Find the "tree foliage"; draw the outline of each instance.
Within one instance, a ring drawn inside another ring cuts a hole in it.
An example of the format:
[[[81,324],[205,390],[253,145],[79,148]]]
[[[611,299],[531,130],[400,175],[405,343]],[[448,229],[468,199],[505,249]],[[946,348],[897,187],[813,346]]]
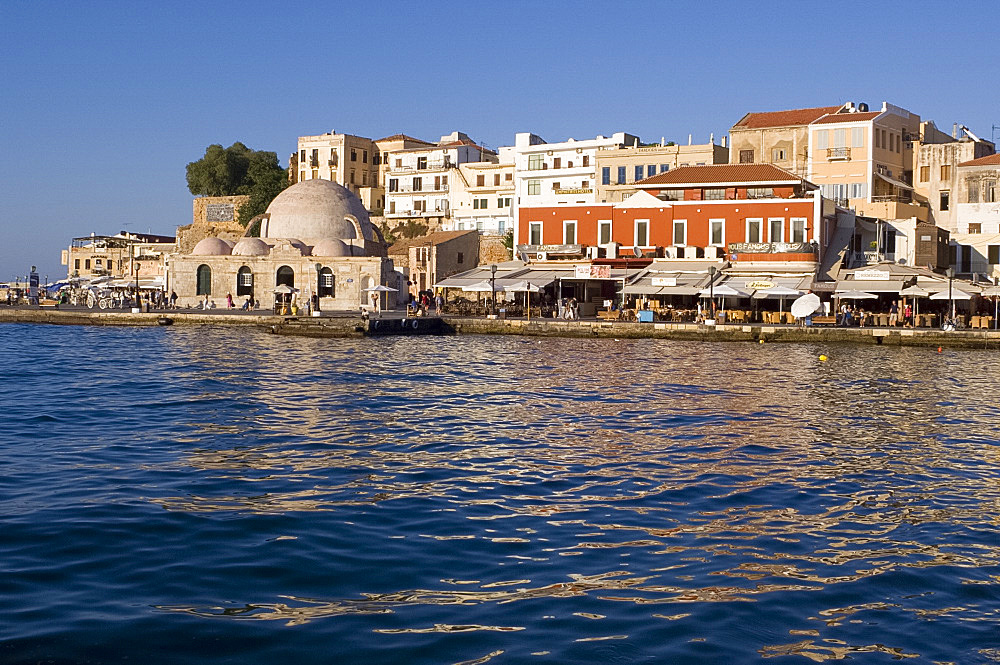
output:
[[[249,201],[239,208],[239,219],[248,221],[255,216],[264,212],[269,204],[288,184],[286,171],[280,166],[276,153],[267,151],[255,151],[237,141],[226,149],[218,144],[209,145],[202,159],[188,164],[186,170],[187,181],[190,192],[195,195],[216,196],[249,195]]]

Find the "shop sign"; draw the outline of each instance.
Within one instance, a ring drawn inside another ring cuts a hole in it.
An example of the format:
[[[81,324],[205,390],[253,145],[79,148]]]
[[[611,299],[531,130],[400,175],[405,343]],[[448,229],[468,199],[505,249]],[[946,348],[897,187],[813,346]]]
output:
[[[610,266],[606,265],[588,265],[581,266],[575,266],[575,279],[610,279],[611,275]]]
[[[863,269],[855,271],[854,276],[854,280],[877,281],[888,281],[890,278],[890,271],[874,269]]]
[[[769,281],[765,280],[759,280],[746,283],[746,288],[750,289],[759,290],[764,290],[773,288],[777,285]]]
[[[651,284],[652,282],[652,286],[665,286],[672,287],[677,285],[677,277],[652,277]]]
[[[559,245],[517,245],[518,252],[555,254],[583,254],[583,244],[561,244]]]
[[[793,243],[777,242],[775,243],[728,243],[728,252],[732,254],[748,253],[757,254],[782,253],[815,253],[816,247],[810,243]]]

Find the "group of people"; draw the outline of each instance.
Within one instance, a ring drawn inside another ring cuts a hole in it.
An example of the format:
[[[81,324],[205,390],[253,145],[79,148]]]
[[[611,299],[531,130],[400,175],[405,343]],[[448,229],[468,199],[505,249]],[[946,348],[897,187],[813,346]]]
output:
[[[560,303],[560,312],[561,318],[569,320],[579,320],[579,302],[574,296],[569,298],[563,298]]]
[[[444,296],[440,293],[434,295],[433,292],[425,290],[416,294],[410,293],[406,305],[408,314],[412,313],[415,316],[426,316],[430,311],[430,309],[433,305],[436,315],[440,315],[443,311],[444,307]]]
[[[870,324],[870,316],[874,313],[865,310],[859,303],[853,306],[843,302],[837,315],[837,322],[839,326],[846,327],[856,326],[863,327]],[[893,327],[901,326],[906,327],[914,327],[914,312],[912,306],[908,301],[901,309],[898,302],[894,300],[890,306],[888,314],[888,326]]]

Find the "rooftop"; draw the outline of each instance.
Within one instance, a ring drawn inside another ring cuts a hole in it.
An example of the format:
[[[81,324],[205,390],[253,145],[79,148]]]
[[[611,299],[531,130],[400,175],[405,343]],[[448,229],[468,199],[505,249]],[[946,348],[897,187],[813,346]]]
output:
[[[858,112],[834,113],[826,115],[814,121],[812,124],[826,124],[839,123],[869,121],[882,114],[881,110],[872,112]]]
[[[803,125],[809,124],[825,115],[835,113],[843,107],[839,106],[834,106],[798,109],[772,112],[754,112],[748,113],[734,125],[732,129],[751,129]]]
[[[433,246],[463,236],[470,234],[478,234],[477,230],[463,230],[459,231],[441,231],[435,232],[419,237],[399,240],[390,247],[387,253],[393,255],[407,254],[409,247]]]
[[[711,165],[682,167],[661,173],[641,181],[637,185],[645,186],[654,185],[724,184],[753,183],[761,182],[772,183],[776,182],[798,184],[802,179],[785,170],[770,164],[717,164]]]
[[[974,166],[1000,166],[1000,154],[994,154],[967,161],[959,164],[960,167]]]

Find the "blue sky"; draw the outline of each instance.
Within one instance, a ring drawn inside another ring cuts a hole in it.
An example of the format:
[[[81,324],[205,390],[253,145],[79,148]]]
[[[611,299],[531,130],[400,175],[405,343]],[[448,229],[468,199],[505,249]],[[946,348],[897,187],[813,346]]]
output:
[[[626,131],[648,140],[705,141],[713,131],[718,140],[744,113],[862,101],[874,106],[886,100],[932,120],[947,131],[958,121],[987,139],[1000,119],[998,103],[1000,3],[992,2],[617,2],[239,2],[55,2],[0,0],[0,138],[3,217],[0,223],[0,281],[25,272],[32,263],[51,276],[65,275],[58,256],[73,236],[129,230],[168,234],[191,221],[191,196],[185,184],[185,164],[201,157],[208,144],[241,141],[254,149],[275,151],[284,166],[300,135],[337,131],[377,138],[401,132],[430,140],[457,129],[491,146],[512,144],[515,131],[531,131],[553,141]]]

